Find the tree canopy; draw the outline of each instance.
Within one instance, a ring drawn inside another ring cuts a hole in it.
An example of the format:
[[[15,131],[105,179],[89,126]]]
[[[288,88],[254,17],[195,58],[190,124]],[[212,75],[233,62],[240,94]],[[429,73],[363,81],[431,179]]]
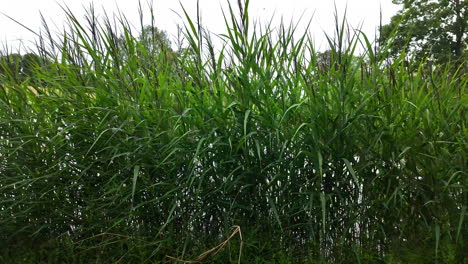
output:
[[[155,54],[166,51],[171,51],[171,43],[165,31],[152,26],[145,26],[140,34],[139,39],[142,45],[146,48],[148,52]]]
[[[0,75],[9,76],[10,79],[19,80],[24,80],[27,78],[34,79],[34,72],[37,67],[43,67],[50,63],[45,58],[41,58],[39,55],[32,53],[28,53],[24,55],[14,53],[11,54],[0,56]]]
[[[467,45],[468,2],[457,0],[393,0],[393,3],[403,5],[403,7],[396,15],[392,17],[390,23],[382,27],[381,32],[381,42],[386,41],[391,35],[397,27],[395,38],[391,47],[391,56],[395,57],[404,52],[414,59],[419,61],[425,58],[430,58],[437,63],[444,63],[450,61],[462,62],[466,56],[465,49]]]

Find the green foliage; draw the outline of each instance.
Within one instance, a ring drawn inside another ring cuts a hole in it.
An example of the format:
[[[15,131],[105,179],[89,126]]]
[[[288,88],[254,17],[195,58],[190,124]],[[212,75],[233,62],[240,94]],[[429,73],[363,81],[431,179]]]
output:
[[[460,63],[467,59],[464,53],[467,45],[468,13],[468,5],[466,1],[454,0],[440,0],[436,1],[428,0],[394,0],[394,4],[402,4],[403,8],[392,18],[390,23],[382,27],[381,34],[381,41],[385,41],[391,37],[394,30],[398,28],[395,38],[391,47],[391,53],[394,57],[398,57],[401,53],[410,54],[418,62],[426,58],[431,58],[438,63],[445,63],[449,61],[457,61]]]
[[[36,54],[30,53],[23,55],[13,53],[0,56],[0,75],[7,79],[14,82],[19,82],[27,80],[36,86],[41,84],[40,83],[39,77],[35,74],[38,68],[42,68],[46,67],[51,63],[49,61]]]
[[[450,64],[431,68],[421,65],[411,72],[401,57],[387,63],[383,57],[391,43],[384,43],[377,55],[366,36],[358,33],[347,37],[345,22],[337,22],[337,33],[325,55],[316,53],[311,39],[305,34],[298,39],[293,37],[296,31],[281,24],[277,32],[272,25],[251,25],[247,6],[239,6],[242,11],[239,18],[232,7],[224,14],[226,26],[222,47],[214,47],[209,34],[187,16],[185,37],[188,45],[175,52],[154,49],[139,37],[133,36],[127,22],[91,19],[81,23],[67,10],[70,28],[58,38],[49,40],[57,53],[38,47],[49,63],[47,67],[35,67],[33,72],[42,82],[36,86],[30,79],[11,78],[10,74],[0,74],[0,259],[1,263],[173,263],[169,256],[191,260],[224,241],[234,225],[240,226],[243,235],[230,240],[220,252],[205,259],[214,263],[238,263],[239,255],[242,263],[461,263],[465,257],[467,164],[466,75],[452,75]],[[354,50],[361,42],[367,52],[358,56]],[[10,64],[2,63],[5,72]],[[168,53],[175,58],[169,63]]]
[[[140,43],[144,46],[146,51],[150,53],[155,55],[165,51],[171,51],[171,43],[168,37],[166,32],[162,31],[155,27],[145,26],[140,34],[139,39]]]

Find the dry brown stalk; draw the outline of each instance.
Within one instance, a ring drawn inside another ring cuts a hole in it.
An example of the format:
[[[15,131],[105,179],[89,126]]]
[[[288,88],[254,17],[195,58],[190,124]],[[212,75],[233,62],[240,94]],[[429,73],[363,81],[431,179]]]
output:
[[[240,262],[242,250],[243,242],[240,226],[234,225],[236,226],[232,226],[233,230],[231,234],[228,238],[218,245],[205,252],[200,255],[194,260],[182,260],[182,259],[170,256],[166,256],[166,257],[176,261],[182,262],[187,264],[200,263],[201,263],[206,260],[209,256],[213,256],[219,253],[236,234],[239,234],[240,240],[240,246],[238,262],[239,264]]]

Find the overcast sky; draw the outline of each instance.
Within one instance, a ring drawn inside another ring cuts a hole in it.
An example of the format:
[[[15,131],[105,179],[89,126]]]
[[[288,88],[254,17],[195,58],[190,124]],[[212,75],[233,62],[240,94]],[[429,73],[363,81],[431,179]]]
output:
[[[250,0],[250,18],[266,22],[275,14],[273,25],[279,24],[281,17],[288,22],[298,20],[303,13],[302,21],[304,26],[312,17],[310,31],[314,38],[315,44],[320,48],[326,46],[322,32],[333,33],[334,19],[333,15],[335,2],[341,17],[347,7],[347,19],[350,25],[354,27],[361,26],[363,31],[372,39],[380,21],[380,8],[382,12],[383,24],[388,23],[391,17],[399,10],[399,6],[392,4],[392,0],[259,0]],[[68,6],[77,17],[83,17],[83,6],[88,6],[93,1],[96,11],[102,14],[103,7],[109,15],[120,10],[124,13],[128,20],[136,26],[139,26],[138,5],[138,0],[11,0],[0,0],[0,41],[3,45],[6,41],[11,46],[16,47],[22,43],[27,45],[34,39],[34,35],[5,16],[9,16],[34,30],[39,30],[41,26],[40,13],[58,29],[63,28],[63,22],[65,15],[59,4]],[[196,17],[196,0],[153,0],[155,11],[156,26],[168,32],[170,36],[175,36],[177,31],[177,24],[181,25],[184,20],[177,15],[182,13],[181,3],[192,17]],[[224,24],[221,9],[226,7],[228,1],[233,5],[237,5],[237,0],[200,0],[200,6],[202,18],[202,24],[214,33],[224,33]],[[147,3],[147,0],[142,0],[142,3]],[[148,12],[146,18],[149,19]]]

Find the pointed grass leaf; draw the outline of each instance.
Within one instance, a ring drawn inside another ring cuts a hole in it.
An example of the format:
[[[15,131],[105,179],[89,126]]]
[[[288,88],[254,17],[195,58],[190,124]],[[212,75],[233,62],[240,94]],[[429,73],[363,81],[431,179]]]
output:
[[[134,204],[134,200],[136,188],[138,176],[140,171],[140,166],[135,164],[133,172],[132,185],[132,191],[131,195],[132,205],[132,210],[133,212]]]
[[[342,160],[344,161],[347,168],[350,174],[351,174],[354,181],[356,185],[356,188],[359,188],[359,181],[356,174],[354,169],[350,162],[347,159],[343,158]]]

